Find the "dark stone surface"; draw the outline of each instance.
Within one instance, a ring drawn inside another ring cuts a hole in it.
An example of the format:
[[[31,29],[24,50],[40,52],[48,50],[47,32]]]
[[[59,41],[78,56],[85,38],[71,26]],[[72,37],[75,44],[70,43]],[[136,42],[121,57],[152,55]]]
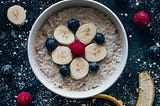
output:
[[[0,67],[6,64],[11,64],[15,72],[14,76],[15,76],[11,84],[8,85],[4,80],[0,74],[0,106],[15,106],[17,105],[15,97],[17,96],[19,92],[24,91],[31,93],[33,100],[32,106],[71,106],[78,105],[82,103],[88,104],[92,104],[92,100],[88,99],[84,99],[80,100],[70,99],[62,97],[53,93],[43,86],[37,79],[33,73],[28,61],[27,52],[27,42],[30,30],[35,20],[39,15],[42,12],[48,7],[59,0],[0,0],[0,59],[1,59],[0,63]],[[115,84],[110,88],[103,93],[105,93],[113,96],[120,100],[127,106],[134,106],[136,102],[137,98],[137,94],[136,90],[138,86],[138,73],[143,72],[141,71],[147,70],[152,76],[154,80],[156,92],[154,106],[159,106],[160,104],[160,59],[158,58],[151,58],[148,51],[149,47],[157,42],[159,42],[160,38],[159,34],[160,34],[160,0],[130,0],[126,3],[122,3],[123,0],[120,0],[122,2],[114,2],[118,0],[96,0],[107,6],[116,13],[122,22],[126,30],[129,43],[129,55],[126,67],[121,76]],[[8,20],[6,16],[7,9],[11,6],[17,4],[18,4],[24,7],[27,11],[27,18],[28,22],[21,27],[17,27],[11,24]],[[144,10],[150,15],[151,23],[150,27],[143,29],[138,27],[134,25],[133,21],[133,17],[136,11]],[[126,2],[127,0],[124,0],[124,2]]]

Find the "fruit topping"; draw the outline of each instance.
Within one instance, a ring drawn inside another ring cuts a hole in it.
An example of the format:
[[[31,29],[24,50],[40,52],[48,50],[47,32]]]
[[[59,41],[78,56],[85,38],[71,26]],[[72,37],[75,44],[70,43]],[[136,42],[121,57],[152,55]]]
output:
[[[62,65],[61,67],[60,65],[59,71],[62,76],[65,77],[69,75],[70,75],[70,68],[68,66],[64,65]]]
[[[94,62],[89,64],[89,69],[90,71],[95,72],[99,70],[99,68],[100,68],[98,63]]]
[[[104,59],[107,53],[105,47],[101,45],[99,45],[95,43],[91,43],[90,45],[86,46],[85,51],[85,56],[86,60],[88,60],[90,62],[96,62],[100,61]]]
[[[58,45],[56,40],[52,38],[48,38],[45,43],[45,46],[49,52],[52,52]]]
[[[73,56],[78,57],[83,56],[85,52],[85,45],[82,43],[78,41],[75,42],[70,45],[71,52]]]
[[[84,24],[79,27],[76,33],[76,35],[77,39],[86,45],[90,43],[93,39],[96,33],[96,28],[94,24],[92,23],[87,23],[89,24]]]
[[[102,33],[98,33],[96,34],[94,39],[97,44],[103,44],[105,42],[105,38],[103,34]]]
[[[54,32],[54,36],[57,41],[62,45],[68,45],[74,42],[75,41],[75,37],[73,33],[65,26],[64,25],[60,25],[57,27],[56,28]]]
[[[77,80],[80,79],[84,78],[88,73],[89,69],[89,65],[87,61],[83,58],[75,58],[71,63],[70,65],[71,75],[72,78]]]
[[[80,25],[79,21],[75,19],[70,19],[67,23],[68,28],[75,34],[78,29]]]
[[[67,47],[65,46],[58,46],[52,53],[52,58],[54,63],[61,65],[68,64],[71,62],[72,58],[71,50]]]

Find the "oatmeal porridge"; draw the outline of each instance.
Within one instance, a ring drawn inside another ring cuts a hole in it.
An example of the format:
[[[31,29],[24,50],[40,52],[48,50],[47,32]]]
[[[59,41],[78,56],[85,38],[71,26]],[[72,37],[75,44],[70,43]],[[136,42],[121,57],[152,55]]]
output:
[[[115,26],[111,21],[108,16],[105,15],[94,9],[85,7],[74,7],[76,8],[71,8],[60,11],[59,11],[55,14],[52,15],[44,24],[39,30],[35,36],[34,47],[34,54],[38,65],[40,69],[46,77],[46,78],[54,84],[52,85],[56,87],[59,89],[63,89],[75,91],[84,91],[88,90],[93,89],[102,85],[102,83],[106,82],[107,78],[109,78],[116,70],[116,66],[119,64],[122,50],[122,41],[117,30]],[[106,50],[107,54],[103,60],[98,62],[100,70],[96,72],[91,72],[89,71],[87,75],[83,78],[78,80],[76,80],[69,76],[65,77],[62,77],[59,72],[59,65],[55,64],[53,61],[52,57],[52,53],[48,52],[45,46],[46,39],[49,38],[54,38],[54,32],[56,28],[60,25],[64,25],[67,26],[67,21],[71,19],[73,18],[79,20],[81,26],[82,25],[88,23],[93,23],[96,27],[96,31],[104,34],[105,36],[105,41],[103,45]]]

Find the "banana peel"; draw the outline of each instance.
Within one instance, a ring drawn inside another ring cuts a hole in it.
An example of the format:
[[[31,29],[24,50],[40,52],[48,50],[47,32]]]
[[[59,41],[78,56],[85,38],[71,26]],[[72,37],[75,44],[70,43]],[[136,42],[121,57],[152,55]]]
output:
[[[138,100],[137,101],[136,106],[153,106],[154,99],[155,97],[155,93],[154,82],[150,74],[146,71],[145,71],[139,74],[139,87],[138,92],[139,92],[138,96]],[[108,100],[114,103],[118,106],[123,106],[122,102],[121,102],[115,98],[109,95],[103,94],[98,94],[98,95],[91,97],[94,98],[100,98]]]
[[[109,95],[103,94],[98,94],[98,95],[91,97],[96,99],[97,98],[105,99],[110,101],[114,103],[118,106],[123,106],[123,105],[120,101],[113,97]]]
[[[154,101],[155,95],[154,83],[152,78],[150,74],[147,72],[145,71],[139,74],[139,87],[138,92],[139,92],[138,96],[138,100],[137,101],[136,106],[152,106]]]

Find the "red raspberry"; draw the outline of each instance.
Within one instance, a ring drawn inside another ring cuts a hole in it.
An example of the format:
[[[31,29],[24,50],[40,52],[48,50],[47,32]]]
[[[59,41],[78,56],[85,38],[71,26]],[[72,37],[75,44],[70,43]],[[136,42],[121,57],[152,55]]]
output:
[[[22,92],[20,93],[19,93],[17,98],[17,102],[19,106],[29,106],[31,104],[32,100],[32,98],[30,94],[26,92]]]
[[[143,11],[139,11],[141,12],[137,12],[134,17],[134,23],[139,26],[145,27],[146,26],[150,23],[150,19],[149,15],[145,12]]]
[[[70,45],[71,52],[73,56],[78,57],[83,56],[85,52],[85,45],[82,43],[78,41],[75,42]]]

